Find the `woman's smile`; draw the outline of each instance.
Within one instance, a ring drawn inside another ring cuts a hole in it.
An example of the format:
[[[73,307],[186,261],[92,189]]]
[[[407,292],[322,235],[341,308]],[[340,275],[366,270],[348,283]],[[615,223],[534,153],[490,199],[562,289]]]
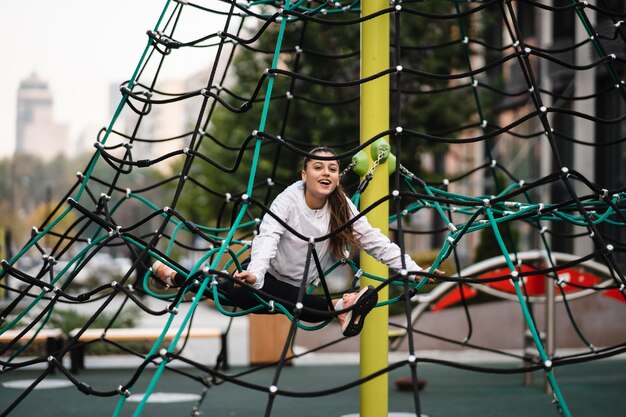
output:
[[[318,209],[323,207],[330,194],[336,189],[339,182],[339,165],[337,160],[311,160],[302,172],[302,178],[305,182],[305,199],[309,207],[313,209]],[[333,154],[328,152],[321,152],[315,155],[326,156],[333,156]]]

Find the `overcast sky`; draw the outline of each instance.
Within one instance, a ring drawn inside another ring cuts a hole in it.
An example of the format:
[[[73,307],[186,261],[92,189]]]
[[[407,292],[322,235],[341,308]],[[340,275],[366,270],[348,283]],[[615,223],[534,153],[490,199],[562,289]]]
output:
[[[2,57],[0,65],[0,158],[11,155],[14,150],[15,140],[16,94],[20,82],[34,72],[50,86],[54,99],[54,117],[57,122],[69,124],[70,130],[70,140],[74,140],[79,133],[90,126],[105,126],[109,120],[109,85],[130,78],[140,58],[148,39],[146,31],[154,28],[167,0],[111,0],[96,2],[80,0],[65,0],[61,2],[46,0],[4,1],[0,16],[0,34],[2,41]],[[207,66],[207,62],[181,53],[180,59],[163,74],[166,79],[186,77]],[[205,14],[201,17],[189,12],[185,27],[187,33],[181,40],[195,39],[196,35],[214,32],[222,23],[218,19],[208,22]],[[194,18],[198,18],[199,24],[192,24]],[[172,0],[169,10],[176,4]]]

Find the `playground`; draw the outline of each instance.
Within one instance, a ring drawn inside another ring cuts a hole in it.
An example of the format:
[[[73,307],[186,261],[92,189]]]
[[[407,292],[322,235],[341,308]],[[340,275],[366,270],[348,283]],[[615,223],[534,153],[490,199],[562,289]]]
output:
[[[119,84],[119,101],[111,119],[94,136],[93,153],[69,188],[18,248],[2,243],[0,339],[0,415],[170,416],[175,415],[399,417],[592,415],[621,416],[626,405],[620,389],[626,381],[626,323],[621,319],[626,301],[626,200],[623,127],[626,116],[624,5],[619,1],[538,3],[531,1],[288,1],[166,1],[133,70]],[[161,71],[185,51],[208,63],[207,69],[177,85],[161,78]],[[181,31],[189,14],[208,20],[194,34]]]

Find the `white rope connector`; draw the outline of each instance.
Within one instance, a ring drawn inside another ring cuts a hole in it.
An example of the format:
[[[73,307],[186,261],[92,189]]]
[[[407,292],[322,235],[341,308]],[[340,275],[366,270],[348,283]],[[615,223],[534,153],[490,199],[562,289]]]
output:
[[[609,55],[609,57],[613,58],[611,59],[616,59],[616,55],[612,53],[612,54]]]
[[[308,243],[311,244],[315,244],[315,237],[312,236],[308,238]]]
[[[129,390],[125,389],[124,390],[122,385],[119,385],[117,391],[119,394],[124,396],[128,398],[131,394]]]
[[[56,265],[57,263],[57,259],[56,261],[55,257],[48,255],[43,255],[42,257],[47,260],[52,265]]]
[[[363,276],[364,272],[364,270],[362,269],[360,269],[354,274],[355,278],[361,278]]]
[[[227,192],[225,195],[226,202],[230,202],[232,197],[232,195],[231,194]]]
[[[298,45],[297,45],[294,47],[295,53],[299,54],[303,52],[302,48]]]
[[[245,194],[245,193],[241,196],[241,200],[244,202],[247,202],[249,198],[248,194]]]
[[[546,360],[544,363],[545,368],[550,369],[552,366],[552,361],[550,360]]]
[[[117,281],[112,281],[110,284],[110,286],[114,288],[118,285]]]
[[[408,214],[408,210],[405,209],[401,211],[401,216],[403,216],[403,217],[407,215]]]
[[[497,162],[495,159],[491,161],[490,166],[492,168],[496,167],[497,163]]]
[[[561,170],[561,172],[566,173],[570,172],[568,171],[570,170],[566,167],[562,167]]]
[[[401,65],[397,65],[399,66],[396,66],[396,72],[400,73],[401,71],[402,73],[403,67]]]
[[[543,208],[544,210],[544,205],[543,203],[539,203],[538,205],[537,214],[542,214]]]
[[[547,107],[545,106],[541,106],[539,110],[543,113],[545,113],[547,111]]]
[[[50,355],[52,356],[48,356],[47,358],[47,362],[49,362],[49,363],[54,361],[55,360],[54,356]]]
[[[444,178],[442,182],[444,186],[445,184],[446,186],[449,185],[450,182],[449,179],[446,178],[445,180]]]
[[[302,310],[304,306],[303,306],[302,302],[297,302],[295,306],[296,310],[300,311],[301,310]]]
[[[614,24],[614,27],[618,28],[619,27],[623,24],[624,24],[624,21],[622,20],[619,21]]]
[[[398,12],[400,12],[402,10],[402,6],[400,5],[396,5],[395,7],[395,11]]]
[[[251,133],[251,134],[253,137],[257,137],[258,133],[258,130],[253,130]]]
[[[111,200],[111,196],[105,193],[101,193],[100,196],[100,197],[105,199],[106,200]]]
[[[520,180],[518,183],[519,187],[523,187],[525,185],[525,181],[524,180]]]
[[[403,132],[403,128],[399,126],[395,128],[396,133],[401,133]]]
[[[491,205],[491,200],[489,199],[483,199],[482,202],[483,202],[483,206],[486,207],[490,207]]]
[[[532,52],[530,48],[526,47],[525,49],[524,47],[524,53],[526,54],[530,54]]]
[[[278,391],[278,387],[274,385],[273,385],[269,387],[269,391],[270,393],[274,394]]]
[[[449,222],[448,224],[447,222],[447,227],[452,233],[456,233],[458,230],[456,226],[451,222]]]
[[[470,39],[466,36],[465,36],[462,41],[463,44],[468,44],[469,40]]]
[[[417,359],[415,355],[409,355],[409,357],[407,359],[410,364],[414,364],[417,360]]]
[[[453,244],[455,241],[455,240],[452,236],[448,236],[446,239],[449,243]]]
[[[478,80],[476,79],[475,78],[472,82],[472,87],[476,88],[479,84]]]
[[[520,41],[518,40],[517,40],[512,44],[514,47],[518,47],[520,45]]]
[[[609,243],[606,247],[607,251],[610,252],[614,250],[614,246],[610,244]]]
[[[543,234],[548,230],[546,226],[543,226],[540,230],[540,234]]]
[[[275,302],[274,300],[270,300],[269,303],[269,312],[274,312],[275,310]]]
[[[169,213],[170,209],[170,207],[169,206],[165,206],[163,209],[164,214],[165,213]]]
[[[512,279],[515,278],[516,280],[519,276],[519,272],[516,270],[512,270],[510,274]]]
[[[127,199],[130,198],[132,191],[130,188],[126,188],[126,197]]]
[[[167,353],[167,349],[163,348],[159,350],[159,356],[164,359],[166,359]]]
[[[398,198],[400,194],[398,190],[393,190],[392,193],[391,193],[394,198]]]
[[[166,309],[168,312],[175,315],[178,314],[179,310],[175,307],[171,306],[168,306]]]
[[[407,270],[403,268],[404,269],[400,269],[399,272],[400,276],[405,277],[407,276],[408,272]]]
[[[286,99],[288,100],[292,100],[293,98],[293,96],[291,92],[289,91],[287,91],[286,94]]]
[[[486,119],[484,119],[483,121],[482,119],[481,126],[483,128],[487,127],[488,123]]]
[[[533,93],[535,91],[534,86],[532,86],[527,90],[531,93]]]

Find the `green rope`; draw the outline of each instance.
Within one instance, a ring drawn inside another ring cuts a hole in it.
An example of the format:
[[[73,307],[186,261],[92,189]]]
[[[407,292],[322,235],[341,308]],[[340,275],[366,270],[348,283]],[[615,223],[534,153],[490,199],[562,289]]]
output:
[[[527,306],[517,278],[518,272],[510,258],[508,251],[501,237],[496,221],[490,208],[486,207],[486,212],[498,244],[509,268],[512,276],[517,277],[512,279],[513,284],[525,319],[542,361],[546,368],[546,374],[552,388],[563,412],[566,417],[570,417],[571,415],[554,376],[551,366],[551,362],[548,357],[543,347],[534,322],[531,316]]]

